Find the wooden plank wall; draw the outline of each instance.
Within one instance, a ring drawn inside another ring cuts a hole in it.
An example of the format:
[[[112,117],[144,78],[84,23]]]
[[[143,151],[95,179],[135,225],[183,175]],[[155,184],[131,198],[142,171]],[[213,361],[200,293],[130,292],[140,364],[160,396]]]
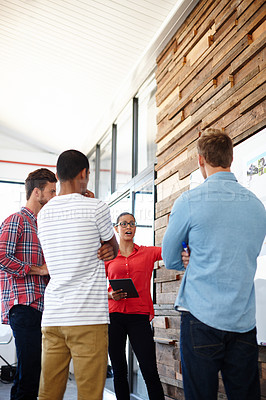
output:
[[[157,119],[158,129],[156,138],[158,163],[156,167],[157,173],[157,194],[155,230],[156,245],[160,245],[166,228],[170,211],[176,198],[189,187],[189,174],[197,169],[196,144],[200,130],[211,126],[222,129],[232,137],[234,144],[239,143],[262,129],[265,125],[265,4],[263,0],[201,0],[157,59]],[[182,277],[178,272],[165,270],[162,263],[155,272],[156,297],[154,327],[159,372],[167,399],[184,399],[179,349],[179,316],[172,308]],[[262,400],[266,398],[266,349],[260,348],[260,365]],[[219,399],[227,399],[221,382],[220,382]]]

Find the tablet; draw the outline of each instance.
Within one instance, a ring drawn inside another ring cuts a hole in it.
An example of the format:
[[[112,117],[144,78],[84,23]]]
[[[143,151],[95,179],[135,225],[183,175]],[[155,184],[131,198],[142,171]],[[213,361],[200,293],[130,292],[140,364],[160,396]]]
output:
[[[114,291],[121,289],[123,289],[124,290],[122,291],[127,293],[127,298],[134,298],[139,297],[138,293],[131,278],[127,278],[129,279],[110,279],[109,281],[111,286]]]

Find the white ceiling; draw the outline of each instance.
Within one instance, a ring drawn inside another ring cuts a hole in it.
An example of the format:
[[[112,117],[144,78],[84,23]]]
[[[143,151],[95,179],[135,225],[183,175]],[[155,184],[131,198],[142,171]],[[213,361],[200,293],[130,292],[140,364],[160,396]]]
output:
[[[154,67],[156,57],[172,34],[178,20],[193,1],[189,0],[8,0],[0,0],[0,132],[1,146],[5,146],[3,137],[8,137],[30,144],[43,150],[58,153],[68,148],[74,148],[88,152],[102,133],[128,96],[132,96],[144,77],[144,72]]]

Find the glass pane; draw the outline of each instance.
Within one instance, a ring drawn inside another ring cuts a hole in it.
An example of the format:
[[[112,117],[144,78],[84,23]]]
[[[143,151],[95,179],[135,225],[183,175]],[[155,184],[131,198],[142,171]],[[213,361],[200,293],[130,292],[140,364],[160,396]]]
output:
[[[154,236],[153,231],[154,209],[154,189],[153,180],[149,181],[151,182],[145,184],[141,189],[135,192],[135,217],[138,225],[137,226],[135,238],[135,243],[139,245],[152,246],[154,242],[153,238]],[[140,370],[138,362],[134,353],[133,354],[133,368],[132,372],[133,386],[133,393],[145,400],[149,398],[144,380]]]
[[[155,97],[156,89],[156,82],[154,78],[150,82],[141,88],[137,96],[139,100],[139,112],[138,135],[138,172],[140,172],[154,162],[156,157],[156,144],[155,142],[157,129],[156,116],[157,111],[156,106],[156,101]]]
[[[94,151],[92,155],[89,157],[90,173],[89,178],[88,189],[95,193],[95,175],[96,157],[96,151]]]
[[[126,195],[117,202],[114,204],[110,206],[111,218],[112,222],[115,224],[117,220],[117,218],[121,213],[126,212],[132,213],[132,203],[131,198],[129,193]]]
[[[100,199],[104,201],[108,199],[111,194],[111,142],[111,133],[110,133],[100,146],[100,163],[99,186],[99,199]]]
[[[135,217],[138,224],[139,225],[148,225],[152,228],[154,217],[154,187],[153,180],[143,186],[140,190],[139,190],[135,192]]]
[[[0,225],[6,217],[20,210],[21,207],[25,205],[26,201],[25,188],[25,184],[0,183]]]
[[[120,190],[132,177],[132,102],[130,102],[118,118],[117,123],[117,154],[116,177],[116,190]]]

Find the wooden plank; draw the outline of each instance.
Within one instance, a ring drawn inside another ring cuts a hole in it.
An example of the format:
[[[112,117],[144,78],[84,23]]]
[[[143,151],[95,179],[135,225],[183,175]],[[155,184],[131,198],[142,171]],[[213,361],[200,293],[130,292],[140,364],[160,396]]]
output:
[[[238,91],[242,93],[243,92],[241,88],[259,74],[259,67],[256,67],[253,71],[232,88],[226,91],[222,96],[218,96],[216,101],[209,105],[205,104],[205,108],[192,116],[191,124],[187,129],[181,130],[177,135],[173,137],[165,147],[161,149],[161,153],[169,148],[170,148],[169,153],[172,147],[180,138],[186,134],[188,134],[189,128],[193,128],[197,124],[201,122],[201,130],[208,126],[212,123],[215,123],[218,118],[217,113],[220,118],[224,115],[225,111],[227,112],[233,107],[230,107],[222,112],[221,111],[221,104],[231,97],[235,107],[237,104],[234,94]],[[166,157],[161,161],[159,157],[157,167],[157,169],[168,161],[168,162],[173,158],[173,154],[170,155],[166,153]],[[204,119],[209,117],[208,124],[203,123]],[[216,116],[217,118],[213,118],[213,110],[216,110]],[[157,152],[157,157],[161,154]],[[224,105],[224,110],[226,107]],[[263,79],[261,75],[261,79]]]
[[[190,147],[185,149],[177,156],[169,162],[164,166],[161,166],[157,171],[157,177],[158,181],[163,177],[165,176],[164,180],[165,178],[166,180],[166,174],[170,174],[171,172],[169,171],[174,170],[172,171],[176,172],[176,168],[175,170],[176,165],[186,160],[189,154],[189,150],[192,146],[191,144]]]
[[[175,379],[173,379],[165,377],[161,376],[163,377],[160,377],[161,382],[166,383],[170,385],[179,387],[183,388],[183,386],[182,382]],[[185,397],[181,398],[182,397],[175,397],[175,399],[181,400],[185,399]]]
[[[215,88],[212,85],[212,89],[211,89],[194,104],[191,110],[191,114],[195,116],[197,115],[194,115],[197,111],[203,107],[208,108],[210,103],[214,103],[217,99],[218,98],[229,89],[230,85],[228,85],[228,73],[227,75],[227,79],[222,82]]]
[[[158,282],[163,282],[175,280],[180,280],[182,277],[183,273],[175,270],[169,270],[165,268],[159,269],[161,270],[156,271],[155,283]]]
[[[155,347],[156,349],[156,358],[158,363],[163,363],[170,366],[173,366],[175,361],[180,359],[180,350],[178,347],[174,346],[166,346],[163,344],[157,342]]]
[[[169,321],[168,317],[164,316],[166,317],[156,316],[158,317],[154,317],[153,322],[153,327],[162,328],[168,329],[169,327]]]
[[[168,72],[158,86],[156,94],[156,102],[158,108],[164,100],[178,87],[179,83],[177,77],[179,73],[184,71],[184,70],[189,67],[184,66],[182,62],[181,61],[177,63],[176,63],[171,71],[172,72]]]
[[[261,372],[261,378],[266,380],[266,363],[262,363],[260,364]]]
[[[194,171],[197,169],[198,169],[198,153],[196,149],[193,151],[195,151],[194,155],[188,158],[187,162],[185,162],[181,165],[179,167],[179,178],[182,179],[183,179],[188,176]]]
[[[168,277],[167,282],[172,281],[181,281],[179,280],[183,277],[181,275],[176,272],[175,273],[171,279],[169,279]],[[154,278],[154,283],[158,284],[164,282],[165,282],[165,278]]]
[[[177,49],[177,43],[176,39],[173,39],[169,46],[169,47],[163,58],[157,64],[157,69],[155,75],[157,81],[159,82],[167,71],[167,69],[172,60],[173,56]]]
[[[209,114],[207,106],[202,112],[196,114],[191,117],[191,121],[186,127],[182,129],[178,132],[161,148],[157,152],[158,161],[156,166],[156,170],[158,170],[170,162],[179,155],[186,149],[189,149],[193,144],[199,137],[201,130],[201,124],[202,118]]]
[[[154,223],[154,230],[156,231],[157,229],[164,228],[167,226],[168,222],[168,216],[165,215],[160,218],[156,219]]]
[[[188,63],[189,63],[191,67],[203,54],[210,47],[209,38],[209,37],[215,33],[215,25],[213,24],[201,38],[190,50],[186,55],[186,59]]]
[[[257,68],[251,75],[242,80],[239,85],[236,85],[227,92],[230,92],[230,96],[228,96],[228,93],[221,97],[220,103],[218,108],[218,104],[215,104],[215,108],[211,108],[209,113],[202,121],[202,129],[205,129],[237,105],[251,92],[257,88],[264,83],[265,79],[265,72],[264,70],[258,73],[257,74]],[[254,72],[255,76],[251,78],[251,77]]]
[[[164,64],[165,60],[167,60],[169,55],[171,56],[173,52],[176,52],[177,44],[177,42],[175,38],[172,38],[172,39],[162,52],[159,55],[156,60],[157,65],[159,65],[159,66]]]
[[[160,154],[162,148],[164,148],[167,143],[179,132],[184,130],[185,128],[190,126],[191,120],[192,119],[191,115],[189,115],[179,124],[170,132],[169,131],[168,135],[163,138],[158,142],[157,151],[157,155]],[[178,158],[185,150],[185,148],[183,148],[183,149],[180,153],[179,151]],[[188,104],[187,110],[188,108],[188,111],[189,113],[191,108]]]
[[[240,142],[244,139],[252,135],[262,129],[266,124],[265,118],[266,112],[266,101],[258,105],[246,114],[241,115],[241,117],[228,126],[225,131],[227,133],[231,136],[234,144],[236,144]]]
[[[244,37],[234,48],[225,55],[221,62],[216,64],[214,68],[211,68],[211,73],[206,77],[205,75],[203,78],[198,84],[194,86],[194,90],[192,92],[188,93],[186,97],[180,101],[178,105],[174,105],[169,111],[169,118],[173,118],[181,109],[183,109],[194,96],[196,92],[203,89],[208,83],[228,67],[228,65],[249,45]],[[182,91],[183,84],[180,84],[180,91]],[[187,86],[187,81],[186,84]]]
[[[224,46],[226,46],[227,51],[232,49],[233,47],[237,46],[237,43],[245,37],[256,27],[263,21],[264,17],[263,11],[259,8],[264,5],[264,0],[255,0],[238,18],[237,32],[229,41],[226,37],[224,41]],[[224,56],[223,52],[215,54],[213,61],[213,65],[214,67],[217,63],[221,63]]]
[[[202,82],[199,86],[195,87],[193,91],[187,94],[187,95],[177,106],[173,106],[169,111],[169,118],[173,117],[179,110],[183,109],[186,104],[194,97],[195,93],[202,89],[210,80],[215,78],[215,76],[219,74],[240,54],[241,54],[248,45],[248,42],[246,38],[247,33],[260,23],[263,19],[263,15],[260,10],[247,21],[244,19],[247,24],[243,29],[237,31],[231,39],[229,35],[227,38],[229,42],[230,47],[225,55],[224,55],[223,51],[226,44],[224,42],[220,42],[219,46],[215,50],[214,58],[212,68],[212,72],[210,76]],[[199,72],[197,69],[194,71],[194,75],[190,76],[191,70],[188,75],[183,82],[179,82],[180,90],[181,93],[191,80],[195,78],[195,71],[197,76]],[[263,0],[257,0],[260,5],[263,3]],[[205,58],[205,63],[208,61],[208,58]],[[206,69],[206,64],[204,64],[204,69]],[[203,67],[203,65],[201,65],[201,70]]]
[[[180,180],[179,178],[179,174],[177,171],[177,173],[170,176],[159,184],[157,186],[157,201],[161,201],[164,197],[169,196],[179,190],[180,190],[189,183],[189,179]]]
[[[234,75],[235,74],[242,68],[263,49],[264,49],[266,45],[265,41],[266,37],[266,32],[263,32],[263,34],[259,36],[259,38],[250,45],[231,63],[230,74]]]
[[[175,299],[176,301],[177,293],[171,293],[165,294],[167,293],[160,293],[162,294],[157,294],[156,299],[157,302],[161,304],[170,304],[174,305]]]
[[[159,375],[162,376],[169,378],[176,379],[175,374],[175,370],[173,368],[163,364],[158,363],[157,366]]]
[[[176,344],[178,341],[179,343],[180,331],[180,327],[177,329],[172,329],[154,328],[154,336],[158,338],[163,338],[167,340],[174,340]]]
[[[235,17],[237,6],[239,3],[238,1],[232,2],[234,1],[230,1],[226,6],[219,14],[215,20],[215,22],[216,32],[221,29],[232,16],[235,18]]]
[[[178,341],[176,340],[167,338],[163,338],[155,337],[153,338],[155,343],[158,343],[168,345],[176,345],[174,344]]]
[[[160,316],[164,316],[167,311],[167,315],[169,316],[176,317],[177,311],[175,309],[171,308],[170,312],[169,310],[164,310],[163,308],[159,308],[161,309],[157,309],[155,312],[155,315]]]
[[[164,100],[158,108],[157,119],[157,124],[159,124],[162,119],[166,116],[168,115],[168,111],[169,105],[173,100],[178,98],[179,96],[179,87],[176,87],[172,93]]]
[[[175,117],[170,120],[169,121],[168,115],[165,116],[163,120],[159,123],[157,130],[156,141],[157,142],[164,138],[170,132],[180,124],[184,119],[184,112],[181,110]]]
[[[242,101],[241,100],[240,109],[240,113],[243,114],[247,112],[253,108],[258,104],[262,102],[266,97],[266,83],[264,83],[264,84],[255,90],[251,93]]]
[[[264,34],[266,30],[266,21],[265,21],[256,29],[255,30],[252,34],[252,40],[255,41],[260,38],[260,36]]]
[[[178,43],[178,51],[175,53],[181,54],[185,51],[187,53],[194,47],[197,42],[203,36],[213,23],[213,18],[217,17],[218,16],[220,11],[224,8],[225,4],[226,3],[223,2],[219,3],[219,8],[215,11],[216,13],[215,15],[211,15],[209,20],[205,20],[200,24],[200,28],[198,29],[197,38],[197,39],[193,41],[193,37],[187,37],[189,36],[186,31],[185,39],[186,37],[186,44],[179,45],[179,41],[182,40],[179,32],[177,32],[176,36]],[[194,70],[190,68],[186,68],[187,72],[185,70],[185,73],[182,69],[182,76],[181,74],[182,80],[186,75],[187,73],[190,74]],[[179,71],[182,66],[182,62],[181,61],[183,57],[184,56],[179,56],[179,59],[178,59],[174,62],[179,65]],[[170,76],[169,78],[172,83],[176,81],[176,76]],[[157,101],[157,105],[159,105],[161,100],[158,96]],[[164,93],[163,98],[167,97],[168,93]],[[159,94],[161,89],[159,85],[158,90]],[[169,88],[170,92],[173,90],[173,87]],[[212,8],[208,8],[208,12],[210,12]],[[199,74],[197,70],[196,75]],[[190,46],[187,49],[186,46]],[[205,58],[205,56],[203,60],[204,62]]]
[[[177,294],[181,282],[180,279],[178,280],[167,282],[163,282],[162,285],[162,293],[173,293]]]
[[[159,229],[161,230],[157,230],[156,233],[155,246],[157,246],[161,247],[162,245],[162,243],[165,232],[166,229]]]
[[[185,191],[189,189],[189,185],[187,185],[187,186],[165,198],[165,199],[157,203],[156,202],[155,208],[156,206],[156,218],[157,218],[166,214],[170,213],[171,210],[175,200]]]

